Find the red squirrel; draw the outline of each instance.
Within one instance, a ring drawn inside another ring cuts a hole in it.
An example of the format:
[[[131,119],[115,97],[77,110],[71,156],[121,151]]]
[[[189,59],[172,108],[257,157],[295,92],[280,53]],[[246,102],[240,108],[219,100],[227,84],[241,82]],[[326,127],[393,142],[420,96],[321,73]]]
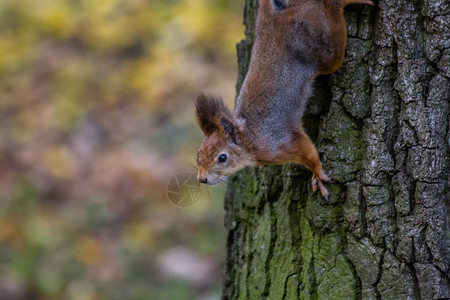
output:
[[[202,183],[214,185],[221,182],[235,172],[246,166],[292,163],[302,164],[313,172],[312,182],[313,192],[320,190],[322,196],[328,199],[329,193],[323,184],[330,179],[324,174],[317,150],[303,129],[301,120],[307,101],[313,93],[313,81],[317,76],[334,72],[343,64],[347,35],[344,13],[344,7],[350,3],[374,5],[371,1],[361,0],[260,0],[255,31],[255,39],[248,72],[237,100],[234,114],[230,111],[220,98],[200,94],[196,102],[196,113],[198,122],[205,136],[198,152],[198,180]]]

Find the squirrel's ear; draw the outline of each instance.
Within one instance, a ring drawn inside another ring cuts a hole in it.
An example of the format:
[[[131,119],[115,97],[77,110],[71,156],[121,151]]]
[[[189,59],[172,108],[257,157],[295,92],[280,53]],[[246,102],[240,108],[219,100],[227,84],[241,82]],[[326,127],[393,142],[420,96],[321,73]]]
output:
[[[210,135],[214,132],[221,129],[220,118],[223,116],[231,116],[230,112],[220,97],[216,98],[204,94],[200,94],[197,98],[196,105],[196,112],[198,123],[205,135]]]
[[[226,135],[227,136],[229,137],[234,144],[237,144],[236,133],[236,128],[234,124],[230,119],[226,117],[222,117],[220,120],[220,124],[223,128]]]

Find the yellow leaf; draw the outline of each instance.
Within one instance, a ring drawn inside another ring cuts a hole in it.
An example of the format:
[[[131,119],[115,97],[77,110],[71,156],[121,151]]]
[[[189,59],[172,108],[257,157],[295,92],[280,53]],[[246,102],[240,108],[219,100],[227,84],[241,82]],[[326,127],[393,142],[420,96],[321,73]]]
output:
[[[147,248],[152,242],[152,233],[147,223],[141,222],[143,223],[138,223],[128,224],[125,228],[124,232],[124,236],[129,245],[135,248]]]
[[[81,237],[77,242],[75,249],[75,255],[78,261],[88,265],[94,265],[99,263],[103,260],[104,252],[102,245],[98,241],[91,237]]]
[[[75,171],[75,167],[73,155],[64,147],[60,146],[55,147],[51,148],[45,153],[45,164],[52,175],[58,178],[69,178],[74,175]]]

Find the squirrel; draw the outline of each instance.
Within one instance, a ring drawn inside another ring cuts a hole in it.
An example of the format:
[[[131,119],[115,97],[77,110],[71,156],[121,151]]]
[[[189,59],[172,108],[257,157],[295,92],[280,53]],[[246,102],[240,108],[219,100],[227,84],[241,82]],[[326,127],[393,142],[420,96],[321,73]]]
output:
[[[198,167],[198,180],[202,183],[213,185],[222,182],[235,172],[247,166],[293,163],[302,164],[312,171],[312,186],[313,192],[319,191],[328,200],[329,193],[322,182],[331,181],[323,172],[318,152],[303,128],[301,120],[307,101],[313,93],[313,82],[317,76],[334,73],[343,63],[347,37],[347,33],[343,8],[349,4],[364,4],[373,5],[372,1],[364,0],[259,0],[255,31],[255,39],[248,72],[245,78],[233,114],[219,97],[200,94],[196,101],[196,114],[198,123],[204,134],[204,139],[198,151],[197,161]]]

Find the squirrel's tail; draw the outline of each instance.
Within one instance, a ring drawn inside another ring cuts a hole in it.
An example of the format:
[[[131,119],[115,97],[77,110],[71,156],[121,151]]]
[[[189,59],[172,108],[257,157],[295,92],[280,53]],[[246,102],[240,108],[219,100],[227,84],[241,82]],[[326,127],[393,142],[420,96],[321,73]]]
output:
[[[344,7],[351,4],[360,4],[373,5],[373,2],[368,0],[344,0],[343,3],[343,7]]]

